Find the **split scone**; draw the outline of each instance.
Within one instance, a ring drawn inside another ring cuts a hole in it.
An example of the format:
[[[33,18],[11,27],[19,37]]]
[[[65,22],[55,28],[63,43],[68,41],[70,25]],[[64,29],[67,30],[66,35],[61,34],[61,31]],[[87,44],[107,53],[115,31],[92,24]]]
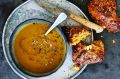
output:
[[[91,64],[101,62],[104,58],[104,45],[102,41],[100,40],[96,41],[93,41],[91,45],[87,45],[80,43],[74,46],[73,47],[73,53],[72,57],[74,62],[77,64]]]
[[[71,45],[75,45],[84,40],[93,33],[91,33],[91,32],[84,28],[82,28],[78,26],[70,26],[68,27],[64,27],[64,32],[66,35],[70,44]]]

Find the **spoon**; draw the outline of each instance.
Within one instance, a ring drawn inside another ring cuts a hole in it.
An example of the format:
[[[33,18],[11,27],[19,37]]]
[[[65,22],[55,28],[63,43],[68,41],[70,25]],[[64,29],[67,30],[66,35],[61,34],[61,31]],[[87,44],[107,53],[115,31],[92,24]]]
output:
[[[64,13],[60,13],[60,14],[52,25],[47,31],[45,34],[46,37],[48,33],[57,26],[67,18],[67,15]]]

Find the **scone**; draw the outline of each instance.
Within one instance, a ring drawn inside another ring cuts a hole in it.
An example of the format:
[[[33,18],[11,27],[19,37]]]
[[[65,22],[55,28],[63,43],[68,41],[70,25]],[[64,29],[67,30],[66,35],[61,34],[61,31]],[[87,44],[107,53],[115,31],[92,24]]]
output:
[[[84,28],[80,28],[79,26],[68,26],[70,27],[65,27],[64,30],[63,30],[66,35],[68,39],[68,41],[70,44],[71,45],[75,45],[84,40],[89,36],[92,34],[92,33]]]
[[[96,41],[92,41],[94,42],[90,45],[87,45],[89,46],[79,43],[78,45],[74,46],[72,47],[74,47],[73,52],[73,56],[72,54],[73,58],[73,61],[77,64],[91,64],[101,62],[104,58],[104,45],[102,41],[100,40]]]

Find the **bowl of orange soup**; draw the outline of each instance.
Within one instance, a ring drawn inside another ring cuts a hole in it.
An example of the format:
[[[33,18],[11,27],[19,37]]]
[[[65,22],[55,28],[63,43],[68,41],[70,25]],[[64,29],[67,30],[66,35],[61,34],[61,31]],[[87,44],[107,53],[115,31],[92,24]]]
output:
[[[18,73],[22,73],[21,72],[30,76],[38,77],[45,76],[52,74],[58,70],[62,65],[63,64],[66,57],[67,52],[67,48],[66,39],[64,35],[59,27],[57,27],[50,32],[47,36],[44,35],[47,30],[48,30],[52,23],[48,21],[40,19],[30,19],[28,20],[27,20],[18,25],[14,30],[11,36],[10,37],[9,44],[10,54],[12,58],[13,62],[13,68],[15,68]]]

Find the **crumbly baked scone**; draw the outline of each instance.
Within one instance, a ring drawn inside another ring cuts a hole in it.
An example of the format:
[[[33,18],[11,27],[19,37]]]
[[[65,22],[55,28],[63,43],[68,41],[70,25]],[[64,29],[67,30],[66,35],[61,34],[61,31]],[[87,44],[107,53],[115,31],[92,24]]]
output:
[[[71,45],[75,45],[79,43],[79,42],[84,40],[93,33],[91,33],[91,32],[84,28],[82,28],[78,26],[68,26],[70,27],[66,27],[65,26],[64,31],[68,39],[68,41]]]
[[[76,60],[78,56],[83,52],[81,51],[84,51],[87,46],[86,45],[82,43],[77,43],[79,44],[75,45],[72,47],[73,51],[72,56],[73,60]]]
[[[75,49],[73,51],[73,56],[72,54],[73,58],[73,61],[77,64],[91,64],[101,62],[104,58],[104,45],[102,41],[100,40],[96,41],[92,41],[94,42],[90,45],[87,45],[89,46],[79,43],[79,45],[74,46]]]
[[[117,32],[120,30],[120,19],[117,15],[116,8],[116,0],[91,0],[89,4],[88,5],[88,10],[93,20],[98,24],[102,26],[106,27],[106,29],[110,32],[116,33]]]
[[[89,36],[92,34],[91,32],[84,28],[80,28],[79,26],[69,26],[71,27],[66,27],[62,28],[64,33],[65,33],[66,36],[69,42],[72,46],[73,47],[73,51],[72,56],[73,60],[77,66],[81,66],[79,65],[83,64],[81,65],[86,64],[91,64],[95,63],[100,62],[104,59],[104,45],[102,41],[101,40],[93,41],[91,45],[87,45],[81,41],[84,41]]]

